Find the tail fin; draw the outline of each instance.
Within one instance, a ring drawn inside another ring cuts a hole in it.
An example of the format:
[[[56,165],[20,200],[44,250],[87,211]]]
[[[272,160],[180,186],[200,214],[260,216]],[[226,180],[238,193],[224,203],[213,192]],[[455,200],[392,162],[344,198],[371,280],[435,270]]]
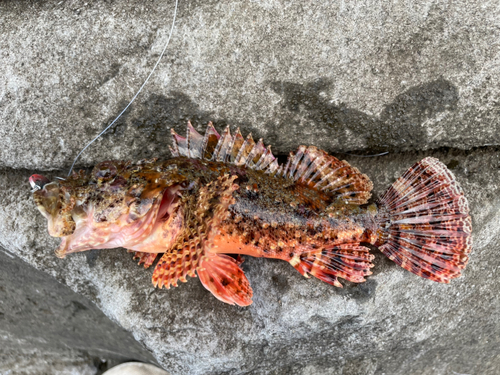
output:
[[[378,239],[376,244],[385,255],[404,268],[415,274],[437,282],[447,283],[452,279],[460,276],[468,261],[468,254],[472,251],[471,224],[467,200],[453,175],[444,164],[434,158],[428,157],[417,163],[395,182],[378,201],[379,212],[376,217],[378,225]]]

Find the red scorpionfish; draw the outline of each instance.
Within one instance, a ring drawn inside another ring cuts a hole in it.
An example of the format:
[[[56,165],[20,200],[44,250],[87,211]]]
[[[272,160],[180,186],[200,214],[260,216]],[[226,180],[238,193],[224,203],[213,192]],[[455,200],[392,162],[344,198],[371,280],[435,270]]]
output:
[[[161,161],[154,159],[137,162],[107,161],[100,163],[88,174],[83,171],[71,175],[68,179],[52,181],[41,175],[30,176],[34,199],[40,212],[47,218],[49,234],[63,239],[55,253],[60,257],[87,250],[123,247],[132,251],[145,268],[151,266],[159,253],[163,254],[155,267],[152,280],[154,285],[168,288],[197,274],[204,286],[223,302],[244,306],[251,305],[253,292],[240,266],[242,258],[225,255],[237,254],[280,259],[288,262],[304,276],[312,275],[327,283],[340,287],[339,277],[358,284],[371,274],[373,256],[366,244],[377,246],[389,258],[410,272],[433,281],[445,283],[459,276],[466,265],[472,248],[471,225],[467,200],[451,172],[437,159],[428,157],[415,164],[387,190],[375,204],[367,205],[373,185],[369,178],[350,165],[313,146],[301,146],[281,165],[261,140],[256,144],[250,135],[245,140],[239,131],[232,135],[228,127],[221,136],[210,123],[203,137],[189,123],[186,139],[173,132],[172,159]]]

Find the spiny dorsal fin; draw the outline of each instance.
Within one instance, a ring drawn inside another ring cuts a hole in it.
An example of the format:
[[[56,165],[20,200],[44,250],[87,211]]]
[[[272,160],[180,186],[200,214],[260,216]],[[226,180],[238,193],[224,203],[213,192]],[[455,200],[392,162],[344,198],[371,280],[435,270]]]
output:
[[[172,129],[173,147],[169,148],[174,157],[182,156],[229,163],[261,171],[276,177],[283,177],[325,192],[336,197],[339,203],[362,205],[367,202],[371,195],[372,183],[367,176],[361,173],[345,161],[341,161],[325,152],[313,146],[300,146],[295,153],[291,153],[285,165],[280,165],[271,150],[271,146],[265,147],[261,138],[256,144],[250,133],[245,140],[238,128],[233,136],[228,126],[220,136],[210,122],[204,136],[200,135],[188,121],[186,138],[179,135]]]
[[[179,136],[172,128],[171,132],[174,146],[169,148],[174,157],[183,156],[196,159],[205,159],[215,161],[226,162],[240,166],[244,166],[253,169],[274,172],[277,168],[277,162],[269,147],[265,147],[262,138],[256,144],[250,133],[245,140],[238,128],[233,136],[227,126],[221,137],[217,132],[210,121],[205,136],[200,135],[188,121],[186,137]]]
[[[346,161],[342,161],[313,146],[299,146],[296,154],[291,153],[283,172],[284,176],[298,182],[333,195],[338,199],[338,203],[342,203],[359,205],[367,203],[371,196],[371,192],[373,185],[369,178],[364,174],[360,173],[358,169],[349,165]]]

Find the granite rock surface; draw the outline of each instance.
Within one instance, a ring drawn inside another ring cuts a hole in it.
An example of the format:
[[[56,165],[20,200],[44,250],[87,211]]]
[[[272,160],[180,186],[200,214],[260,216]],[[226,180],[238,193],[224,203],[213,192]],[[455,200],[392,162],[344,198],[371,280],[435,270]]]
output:
[[[0,247],[95,303],[106,315],[127,330],[172,374],[340,374],[349,375],[416,374],[420,375],[497,374],[500,368],[500,299],[498,295],[500,234],[498,88],[500,72],[500,5],[493,1],[352,2],[263,0],[249,1],[181,1],[172,43],[151,81],[129,111],[78,162],[83,167],[108,159],[138,159],[151,156],[168,157],[169,127],[181,132],[189,118],[200,131],[211,119],[219,129],[229,123],[262,138],[279,154],[285,154],[302,144],[313,144],[349,161],[374,180],[374,199],[415,162],[427,156],[439,157],[453,171],[469,199],[473,224],[474,250],[464,276],[448,285],[432,283],[401,269],[377,252],[374,273],[366,283],[337,289],[314,279],[305,279],[286,262],[247,258],[243,266],[255,292],[254,303],[245,309],[224,305],[203,288],[196,278],[168,291],[152,288],[151,271],[138,267],[124,249],[93,251],[58,259],[52,254],[59,241],[47,235],[45,219],[36,211],[26,179],[34,172],[63,177],[79,150],[121,111],[146,77],[165,44],[173,14],[173,1],[67,1],[2,1],[0,5],[0,93]],[[349,155],[375,153],[389,151],[387,156],[366,158]]]
[[[325,0],[310,2],[282,0],[229,1],[180,0],[176,27],[168,51],[148,85],[123,118],[79,162],[89,166],[103,159],[137,158],[168,155],[166,144],[170,126],[182,131],[188,118],[200,127],[212,120],[221,127],[229,123],[268,141],[277,153],[287,153],[302,143],[314,144],[332,152],[359,150],[380,151],[423,150],[446,146],[463,149],[500,143],[498,88],[500,73],[500,4],[496,1],[459,1],[451,3],[432,0],[412,2],[359,1],[347,3]],[[68,167],[83,145],[100,132],[124,108],[151,70],[166,41],[173,17],[174,1],[33,1],[24,0],[0,2],[0,76],[5,77],[0,84],[0,167],[56,169]]]
[[[117,364],[128,361],[137,361],[154,362],[153,356],[128,333],[108,318],[88,299],[76,293],[58,282],[46,273],[33,268],[8,251],[0,248],[0,375],[40,375],[44,374],[57,375],[97,375]]]
[[[314,279],[305,279],[287,263],[266,259],[247,258],[243,266],[254,290],[254,303],[245,309],[227,305],[216,300],[195,278],[171,290],[155,290],[151,283],[152,270],[145,270],[136,264],[124,249],[92,251],[57,259],[53,253],[59,241],[46,235],[45,219],[38,214],[25,183],[31,171],[9,171],[0,176],[0,233],[0,245],[97,304],[103,312],[133,334],[154,356],[165,369],[173,374],[270,374],[327,374],[332,373],[355,374],[496,374],[500,365],[500,326],[497,317],[500,312],[500,299],[497,294],[499,258],[500,202],[497,182],[500,177],[500,160],[497,149],[488,148],[465,152],[456,150],[400,153],[374,158],[351,157],[350,162],[373,177],[376,195],[380,195],[408,166],[425,156],[436,156],[451,167],[470,201],[474,232],[474,252],[463,276],[446,286],[422,279],[398,267],[380,253],[376,254],[374,273],[365,284],[348,284],[341,290]]]

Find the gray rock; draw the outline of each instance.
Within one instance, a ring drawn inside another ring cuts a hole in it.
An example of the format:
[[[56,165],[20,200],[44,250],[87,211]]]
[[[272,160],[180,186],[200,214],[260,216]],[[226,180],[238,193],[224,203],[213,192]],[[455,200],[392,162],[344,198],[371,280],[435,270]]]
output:
[[[124,249],[93,251],[58,259],[52,254],[59,241],[47,235],[45,219],[36,211],[26,179],[35,171],[62,176],[80,149],[121,111],[149,73],[166,40],[173,12],[173,2],[111,1],[68,1],[58,2],[2,1],[0,10],[0,154],[0,246],[93,302],[109,317],[135,336],[171,374],[433,374],[497,374],[500,367],[500,300],[497,293],[499,260],[500,202],[497,180],[500,176],[498,106],[500,11],[496,3],[459,1],[452,4],[434,1],[392,4],[359,2],[348,4],[323,0],[308,3],[262,0],[238,2],[199,0],[180,1],[178,22],[167,54],[147,87],[123,118],[78,161],[84,167],[103,160],[166,156],[170,126],[181,132],[190,118],[199,130],[211,119],[219,129],[229,123],[264,139],[279,154],[289,153],[300,144],[314,144],[347,159],[373,179],[376,196],[385,190],[409,165],[426,156],[437,156],[450,166],[469,197],[473,220],[475,250],[463,277],[445,286],[410,275],[377,252],[374,273],[366,283],[337,289],[314,279],[304,279],[286,262],[247,258],[243,266],[255,292],[254,303],[245,309],[221,304],[194,279],[172,290],[155,290],[150,283],[152,271],[138,267]],[[79,350],[51,348],[16,348],[0,350],[0,362],[32,354],[41,361],[88,370],[88,356]],[[344,153],[372,153],[390,150],[388,157],[358,158]],[[52,335],[63,338],[68,319]],[[26,337],[22,330],[4,340]],[[108,349],[110,344],[103,341],[95,350]],[[118,354],[128,356],[126,349],[117,346]]]
[[[18,348],[12,349],[7,346],[0,349],[0,374],[5,375],[95,375],[103,372],[99,371],[93,358],[80,351],[60,348],[56,350],[49,348],[35,348],[31,342],[25,343],[31,348]],[[9,341],[6,345],[10,345]],[[2,343],[5,344],[4,339]]]
[[[427,155],[438,157],[452,169],[470,201],[474,232],[474,251],[463,277],[446,286],[422,279],[400,268],[380,254],[376,254],[374,273],[365,284],[349,284],[340,290],[314,279],[305,279],[285,262],[247,257],[243,267],[254,289],[254,304],[247,308],[230,307],[218,301],[194,279],[171,290],[154,290],[150,280],[152,271],[140,268],[123,249],[94,251],[72,255],[60,261],[51,253],[59,241],[46,235],[45,220],[36,211],[26,184],[29,171],[9,171],[0,177],[0,244],[35,267],[48,273],[97,304],[108,316],[133,333],[134,337],[151,351],[162,366],[173,374],[249,374],[332,374],[496,374],[500,365],[500,326],[497,317],[500,312],[500,299],[497,292],[499,259],[498,255],[500,224],[498,184],[500,161],[497,149],[489,148],[466,153],[454,150],[439,152],[400,153],[376,158],[350,158],[351,163],[373,178],[376,196],[380,194],[411,164]]]
[[[425,150],[445,146],[464,149],[491,144],[499,144],[498,103],[500,68],[497,41],[500,37],[500,10],[496,3],[461,1],[451,4],[434,1],[423,1],[411,4],[382,2],[378,5],[361,1],[349,4],[324,0],[311,3],[264,0],[244,2],[194,0],[180,2],[178,21],[167,54],[146,88],[132,108],[79,162],[84,166],[105,159],[137,158],[167,155],[166,141],[170,126],[180,131],[190,118],[199,128],[211,119],[220,127],[231,124],[266,139],[278,153],[287,153],[301,143],[315,144],[329,151]],[[67,168],[83,145],[101,131],[125,106],[149,73],[166,41],[173,14],[174,0],[160,3],[81,1],[58,2],[5,1],[0,3],[0,74],[5,78],[0,85],[0,167],[49,169]]]
[[[55,279],[43,272],[36,270],[9,252],[0,248],[0,374],[11,375],[30,374],[28,375],[55,374],[95,375],[116,364],[129,360],[138,360],[154,362],[154,358],[127,332],[109,319],[90,301],[59,283]]]

